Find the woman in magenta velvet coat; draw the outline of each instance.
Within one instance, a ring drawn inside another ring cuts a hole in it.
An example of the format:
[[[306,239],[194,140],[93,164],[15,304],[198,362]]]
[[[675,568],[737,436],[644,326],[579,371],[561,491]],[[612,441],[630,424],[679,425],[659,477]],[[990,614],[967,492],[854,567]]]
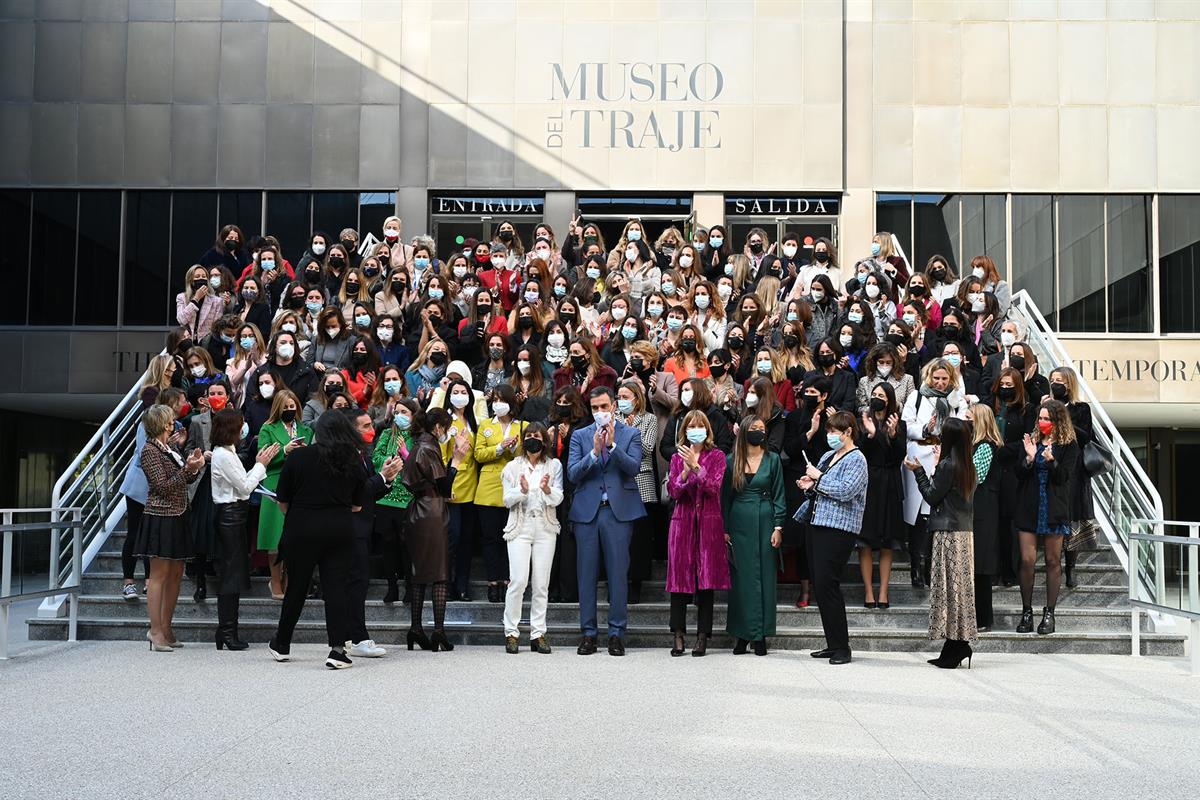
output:
[[[705,412],[697,410],[688,413],[677,428],[677,450],[670,462],[668,492],[675,502],[669,529],[667,588],[671,595],[670,625],[674,638],[671,656],[683,656],[686,627],[686,612],[689,596],[693,597],[698,610],[697,639],[692,656],[705,656],[708,637],[712,635],[714,590],[730,588],[730,575],[722,514],[721,490],[726,464],[725,454],[715,447],[713,433]]]

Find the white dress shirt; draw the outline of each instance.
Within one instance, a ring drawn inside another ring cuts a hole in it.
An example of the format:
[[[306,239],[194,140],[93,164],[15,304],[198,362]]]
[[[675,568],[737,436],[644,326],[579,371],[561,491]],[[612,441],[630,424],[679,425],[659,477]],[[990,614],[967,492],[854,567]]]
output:
[[[248,472],[243,466],[232,445],[213,448],[210,470],[211,474],[212,495],[214,504],[226,504],[248,499],[250,495],[266,475],[266,467],[260,463],[256,463]]]

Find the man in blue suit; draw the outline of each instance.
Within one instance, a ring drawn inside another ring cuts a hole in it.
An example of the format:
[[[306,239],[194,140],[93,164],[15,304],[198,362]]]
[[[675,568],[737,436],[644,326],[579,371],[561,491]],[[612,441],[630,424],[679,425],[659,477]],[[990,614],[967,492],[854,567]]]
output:
[[[626,623],[627,581],[632,521],[647,515],[635,481],[643,458],[639,431],[614,419],[615,395],[610,387],[597,387],[588,397],[595,424],[575,431],[571,438],[568,463],[568,476],[576,488],[568,518],[573,522],[577,548],[577,562],[582,640],[577,650],[581,656],[596,653],[597,621],[597,583],[600,552],[604,555],[609,593],[608,648],[610,655],[623,656]]]

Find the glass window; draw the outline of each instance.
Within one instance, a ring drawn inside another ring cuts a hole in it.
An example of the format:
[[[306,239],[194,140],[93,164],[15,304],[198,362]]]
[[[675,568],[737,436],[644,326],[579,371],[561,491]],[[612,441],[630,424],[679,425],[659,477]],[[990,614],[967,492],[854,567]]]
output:
[[[377,239],[382,239],[384,219],[396,214],[396,192],[369,192],[361,193],[359,198],[360,210],[358,226],[360,241],[365,240],[369,233]],[[402,228],[402,237],[404,241],[411,241],[412,237],[426,231],[426,220],[419,220]],[[336,237],[341,228],[329,232]]]
[[[912,245],[912,213],[911,204],[912,196],[908,194],[878,194],[876,202],[876,231],[889,231],[896,237],[906,257],[911,261],[914,256]]]
[[[128,191],[126,197],[124,307],[124,325],[175,325],[174,297],[182,289],[184,277],[180,274],[173,285],[168,282],[170,253],[171,193],[162,191]]]
[[[172,197],[172,208],[170,230],[170,269],[168,281],[172,296],[182,290],[187,273],[214,244],[219,230],[218,217],[218,196],[216,192],[175,192]]]
[[[267,201],[267,232],[278,240],[285,257],[294,264],[307,247],[310,230],[310,194],[306,192],[276,192],[268,192]]]
[[[72,324],[74,303],[78,193],[67,191],[35,191],[33,195],[31,250],[32,255],[29,276],[29,325],[47,325]]]
[[[1106,289],[1104,238],[1104,197],[1096,195],[1065,195],[1058,198],[1058,222],[1059,268],[1058,292],[1060,313],[1059,330],[1073,332],[1104,332],[1106,328]]]
[[[75,295],[75,323],[81,325],[115,325],[117,321],[121,224],[121,193],[117,191],[86,191],[80,193],[77,285]]]
[[[250,192],[220,192],[219,199],[218,228],[213,231],[211,238],[215,240],[219,228],[227,224],[235,224],[240,228],[246,241],[261,234],[262,218],[262,193],[258,191]]]
[[[1048,195],[1014,195],[1012,199],[1012,289],[1014,293],[1025,289],[1052,327],[1056,320],[1054,298],[1054,271],[1055,241],[1052,197]]]
[[[1160,195],[1159,199],[1160,299],[1162,310],[1162,329],[1163,333],[1200,332],[1200,312],[1197,301],[1200,296],[1200,195]]]
[[[0,275],[4,276],[5,285],[10,301],[0,304],[0,324],[13,325],[24,325],[27,320],[27,302],[29,273],[31,196],[29,191],[2,191],[0,195],[0,239],[4,244],[0,248]]]
[[[1113,195],[1106,198],[1107,241],[1108,326],[1111,332],[1150,332],[1153,328],[1153,304],[1150,269],[1150,206],[1148,198],[1142,195]]]
[[[916,269],[920,272],[931,257],[938,255],[945,257],[956,274],[961,270],[954,254],[959,250],[960,217],[959,198],[955,195],[919,195],[914,195],[913,220],[915,254],[910,255]]]
[[[965,268],[974,256],[985,254],[993,259],[1002,277],[1007,275],[1007,261],[1005,195],[962,195],[962,239],[960,251],[956,254],[959,262]]]
[[[319,230],[335,241],[340,231],[346,227],[358,228],[359,194],[352,192],[318,192],[312,194],[312,230],[308,234]],[[295,263],[310,244],[306,237],[302,249],[293,254],[285,251],[285,256]],[[382,221],[379,226],[381,235]]]

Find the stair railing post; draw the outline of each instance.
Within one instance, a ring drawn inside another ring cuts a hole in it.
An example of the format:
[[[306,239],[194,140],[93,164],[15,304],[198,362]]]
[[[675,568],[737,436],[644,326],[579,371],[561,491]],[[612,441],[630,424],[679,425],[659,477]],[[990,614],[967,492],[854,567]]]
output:
[[[1194,523],[1189,525],[1188,535],[1193,544],[1188,545],[1188,594],[1189,610],[1194,614],[1200,613],[1200,523]],[[1189,645],[1191,664],[1191,671],[1194,677],[1200,675],[1200,620],[1194,617],[1190,620]]]
[[[77,641],[78,613],[81,592],[83,547],[82,510],[77,507],[72,513],[72,575],[71,582],[75,590],[70,598],[68,641],[73,643]]]
[[[12,532],[11,528],[13,516],[12,511],[5,511],[3,515],[3,535],[2,554],[3,564],[0,568],[0,598],[7,598],[11,593],[12,553]],[[7,602],[0,602],[0,660],[8,660],[8,637],[10,606]]]

